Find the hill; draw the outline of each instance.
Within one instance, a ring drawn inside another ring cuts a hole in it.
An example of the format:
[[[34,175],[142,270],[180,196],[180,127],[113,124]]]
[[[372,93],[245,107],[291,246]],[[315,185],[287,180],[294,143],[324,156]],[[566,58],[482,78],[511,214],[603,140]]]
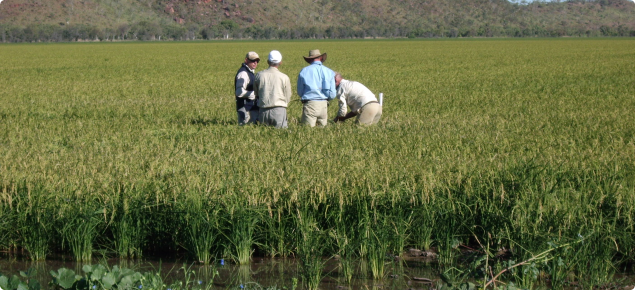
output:
[[[511,3],[506,0],[281,0],[277,1],[259,0],[4,0],[0,5],[0,31],[3,41],[34,41],[154,39],[184,39],[249,38],[262,39],[381,37],[482,37],[577,36],[635,36],[635,4],[627,0],[572,0],[564,2],[531,2]]]

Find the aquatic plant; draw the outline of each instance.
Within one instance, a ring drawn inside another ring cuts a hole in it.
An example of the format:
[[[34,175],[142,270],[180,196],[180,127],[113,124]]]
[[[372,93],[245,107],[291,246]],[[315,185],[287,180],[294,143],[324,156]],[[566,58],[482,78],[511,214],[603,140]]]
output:
[[[42,288],[39,282],[35,277],[37,272],[33,269],[29,269],[28,271],[20,271],[20,276],[14,275],[10,276],[6,276],[0,273],[0,289],[7,290],[38,290]]]

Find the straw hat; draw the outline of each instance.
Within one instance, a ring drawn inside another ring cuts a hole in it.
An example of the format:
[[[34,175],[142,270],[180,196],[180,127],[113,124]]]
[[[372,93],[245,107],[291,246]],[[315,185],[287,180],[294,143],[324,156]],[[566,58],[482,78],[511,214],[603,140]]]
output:
[[[324,57],[321,62],[325,62],[326,61],[327,53],[325,53],[321,54],[318,48],[314,50],[310,50],[309,52],[309,56],[307,57],[302,56],[308,64],[312,63],[314,59],[319,57],[324,56]]]

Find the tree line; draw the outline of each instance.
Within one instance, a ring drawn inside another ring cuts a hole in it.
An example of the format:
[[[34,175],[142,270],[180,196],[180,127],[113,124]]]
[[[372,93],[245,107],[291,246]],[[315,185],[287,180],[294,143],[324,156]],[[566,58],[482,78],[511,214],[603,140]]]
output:
[[[524,27],[517,25],[486,24],[477,26],[462,26],[456,27],[440,25],[434,26],[407,26],[387,25],[373,26],[361,28],[354,28],[343,26],[333,26],[325,28],[315,27],[278,28],[271,26],[262,26],[254,25],[243,28],[239,27],[235,22],[228,20],[217,25],[203,26],[193,23],[186,25],[181,25],[174,23],[162,23],[143,21],[130,24],[121,24],[115,27],[102,28],[88,24],[61,25],[43,24],[31,24],[25,27],[8,24],[0,24],[0,42],[66,42],[81,41],[178,40],[256,39],[339,39],[362,38],[446,38],[469,37],[561,37],[565,36],[586,37],[618,36],[622,37],[635,36],[635,30],[624,25],[603,25],[596,29],[589,29],[585,27],[567,26],[559,26],[547,27],[537,25]]]

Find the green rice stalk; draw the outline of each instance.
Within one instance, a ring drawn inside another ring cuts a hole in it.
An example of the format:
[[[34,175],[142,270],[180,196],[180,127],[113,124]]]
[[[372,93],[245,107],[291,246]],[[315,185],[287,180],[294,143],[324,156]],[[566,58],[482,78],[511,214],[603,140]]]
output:
[[[371,236],[367,243],[368,255],[367,253],[368,262],[372,277],[376,280],[382,280],[385,276],[385,266],[387,262],[386,258],[392,242],[393,241],[392,236],[394,232],[391,226],[391,220],[390,216],[383,214],[379,214],[375,211],[375,217],[370,230]]]
[[[297,247],[296,252],[299,262],[299,271],[302,282],[306,289],[312,290],[317,289],[323,277],[323,271],[326,261],[322,258],[323,252],[328,246],[325,234],[319,227],[315,215],[308,206],[297,207],[296,222],[296,227],[298,230],[296,244]]]
[[[255,231],[260,219],[261,213],[254,209],[246,207],[245,205],[235,205],[228,211],[227,224],[226,226],[229,233],[227,237],[230,256],[238,265],[246,265],[250,263],[252,255],[254,251],[253,247],[255,243]]]
[[[292,247],[291,231],[293,220],[293,215],[286,214],[285,210],[278,208],[268,210],[268,213],[262,217],[262,222],[263,226],[262,231],[264,230],[262,246],[269,256],[274,257],[278,256],[287,257],[291,254],[292,250],[291,245]]]
[[[100,231],[101,226],[105,224],[103,217],[104,211],[103,209],[96,210],[94,205],[80,205],[67,207],[63,220],[64,224],[61,226],[60,233],[65,243],[70,249],[76,261],[87,262],[92,260],[93,245],[96,238]]]
[[[335,243],[337,250],[337,259],[339,263],[340,275],[344,278],[344,282],[348,285],[350,285],[352,281],[354,271],[355,257],[353,256],[355,247],[353,246],[350,238],[348,237],[347,232],[350,226],[341,221],[335,223],[335,229],[331,230],[331,236]]]
[[[14,188],[15,198],[12,203],[15,203],[15,211],[9,211],[10,207],[6,205],[7,213],[13,212],[14,222],[16,223],[17,235],[19,242],[29,254],[30,258],[35,261],[44,261],[49,252],[49,248],[53,239],[54,224],[55,220],[53,216],[53,203],[51,198],[41,185],[32,185],[24,181],[16,184]],[[13,219],[9,218],[3,222],[9,223]]]
[[[221,236],[218,223],[220,216],[218,208],[208,204],[203,204],[197,201],[191,201],[185,211],[183,218],[185,224],[186,246],[187,250],[191,252],[198,261],[206,265],[210,263],[213,257],[212,250]]]
[[[413,213],[412,221],[412,225],[410,228],[411,235],[410,237],[413,244],[416,248],[424,250],[429,251],[432,246],[434,241],[432,237],[435,230],[436,215],[434,209],[426,204],[418,205]]]
[[[150,212],[146,211],[146,207],[137,190],[131,187],[127,188],[124,186],[118,186],[115,191],[119,193],[119,198],[115,203],[114,220],[111,225],[111,230],[113,235],[115,251],[120,258],[127,259],[141,258],[146,240],[147,231]]]

